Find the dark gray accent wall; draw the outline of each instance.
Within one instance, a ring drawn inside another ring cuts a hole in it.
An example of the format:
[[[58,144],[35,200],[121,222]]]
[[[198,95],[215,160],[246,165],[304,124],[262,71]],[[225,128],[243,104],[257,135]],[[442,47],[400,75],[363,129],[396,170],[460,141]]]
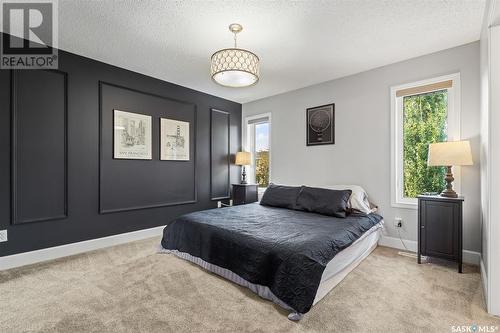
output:
[[[211,126],[212,109],[224,110],[228,126],[223,129],[229,153],[233,156],[241,147],[241,105],[233,102],[76,55],[59,51],[59,71],[32,70],[16,71],[0,70],[0,225],[0,229],[8,229],[8,242],[0,243],[0,256],[8,255],[164,225],[181,214],[216,207],[216,202],[212,200],[212,187],[228,189],[229,181],[238,181],[240,168],[229,163],[229,176],[212,179],[211,134],[217,134]],[[153,157],[152,161],[132,160],[116,160],[112,158],[112,109],[148,114],[153,117]],[[191,133],[191,160],[186,162],[159,160],[159,117],[189,121]]]

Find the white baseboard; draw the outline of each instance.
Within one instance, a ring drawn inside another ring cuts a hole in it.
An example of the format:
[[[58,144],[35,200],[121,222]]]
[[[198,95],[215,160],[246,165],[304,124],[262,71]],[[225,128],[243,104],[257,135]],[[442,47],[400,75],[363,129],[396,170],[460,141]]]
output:
[[[164,226],[160,226],[152,228],[95,239],[64,245],[22,253],[8,256],[0,257],[0,270],[8,269],[73,255],[129,242],[157,236],[161,236]],[[480,253],[472,251],[463,250],[463,262],[481,266],[481,274],[483,278],[483,285],[486,289],[486,275]],[[382,235],[378,245],[404,250],[405,249],[399,238]],[[416,252],[417,248],[417,242],[410,240],[402,240],[409,251]]]
[[[132,232],[124,233],[106,237],[100,238],[64,245],[42,249],[8,256],[0,257],[0,270],[4,270],[45,261],[73,255],[99,249],[134,241],[162,235],[162,232],[165,226],[159,226],[153,228],[140,230]]]
[[[480,265],[480,271],[483,289],[483,294],[485,301],[485,302],[487,309],[489,309],[488,302],[488,289],[487,280],[488,282],[487,275],[486,268],[485,268],[483,259],[481,256]]]
[[[404,247],[400,239],[396,237],[392,237],[384,235],[382,235],[378,243],[379,245],[398,249],[405,250],[405,245],[407,249],[407,250],[413,252],[417,252],[417,242],[415,241],[407,240],[403,239],[404,245]]]
[[[379,245],[398,249],[403,250],[405,249],[400,239],[396,237],[392,237],[384,235],[382,235],[378,243]],[[480,265],[481,254],[475,251],[463,250],[463,262],[474,265]],[[417,242],[415,241],[402,239],[408,251],[417,252]]]

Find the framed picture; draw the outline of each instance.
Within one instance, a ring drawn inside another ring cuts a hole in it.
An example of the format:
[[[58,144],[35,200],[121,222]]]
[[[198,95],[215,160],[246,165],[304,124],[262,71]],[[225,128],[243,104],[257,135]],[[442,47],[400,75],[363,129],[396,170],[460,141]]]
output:
[[[151,116],[141,114],[122,111],[118,110],[114,110],[114,150],[113,157],[116,159],[135,159],[148,160],[152,159],[152,120]]]
[[[307,146],[331,144],[335,144],[335,104],[330,104],[306,109],[306,142]]]
[[[188,122],[164,118],[160,118],[160,160],[190,161],[190,123]]]

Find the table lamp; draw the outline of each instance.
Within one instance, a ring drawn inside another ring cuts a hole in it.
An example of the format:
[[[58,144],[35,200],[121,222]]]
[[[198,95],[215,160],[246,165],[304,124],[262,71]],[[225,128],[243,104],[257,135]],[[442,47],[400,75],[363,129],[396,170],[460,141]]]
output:
[[[246,177],[246,173],[245,166],[250,165],[251,165],[251,153],[242,151],[243,152],[238,152],[237,151],[235,164],[238,165],[242,166],[241,184],[247,184]]]
[[[447,172],[445,179],[447,184],[445,190],[441,192],[441,196],[446,197],[455,198],[459,195],[452,189],[453,176],[451,167],[456,166],[473,165],[470,145],[469,141],[452,141],[448,142],[432,143],[429,145],[428,160],[428,166],[447,166]]]

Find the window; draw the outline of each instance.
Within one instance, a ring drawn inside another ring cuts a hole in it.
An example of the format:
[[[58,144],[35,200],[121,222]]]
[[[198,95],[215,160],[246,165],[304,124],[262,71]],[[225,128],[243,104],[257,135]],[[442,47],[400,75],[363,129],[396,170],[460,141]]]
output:
[[[271,124],[270,120],[271,118],[270,114],[263,114],[259,115],[253,116],[246,118],[246,142],[247,150],[251,152],[253,160],[252,166],[249,167],[249,181],[258,184],[260,188],[265,188],[268,186],[270,178],[270,136]]]
[[[460,77],[458,73],[429,80],[398,86],[391,88],[391,125],[392,129],[391,142],[391,200],[392,206],[404,208],[416,208],[418,195],[427,192],[441,192],[445,187],[444,177],[446,172],[444,167],[427,167],[428,144],[436,142],[460,140],[459,126],[460,94]],[[454,184],[459,190],[459,170],[455,170],[456,180]]]

